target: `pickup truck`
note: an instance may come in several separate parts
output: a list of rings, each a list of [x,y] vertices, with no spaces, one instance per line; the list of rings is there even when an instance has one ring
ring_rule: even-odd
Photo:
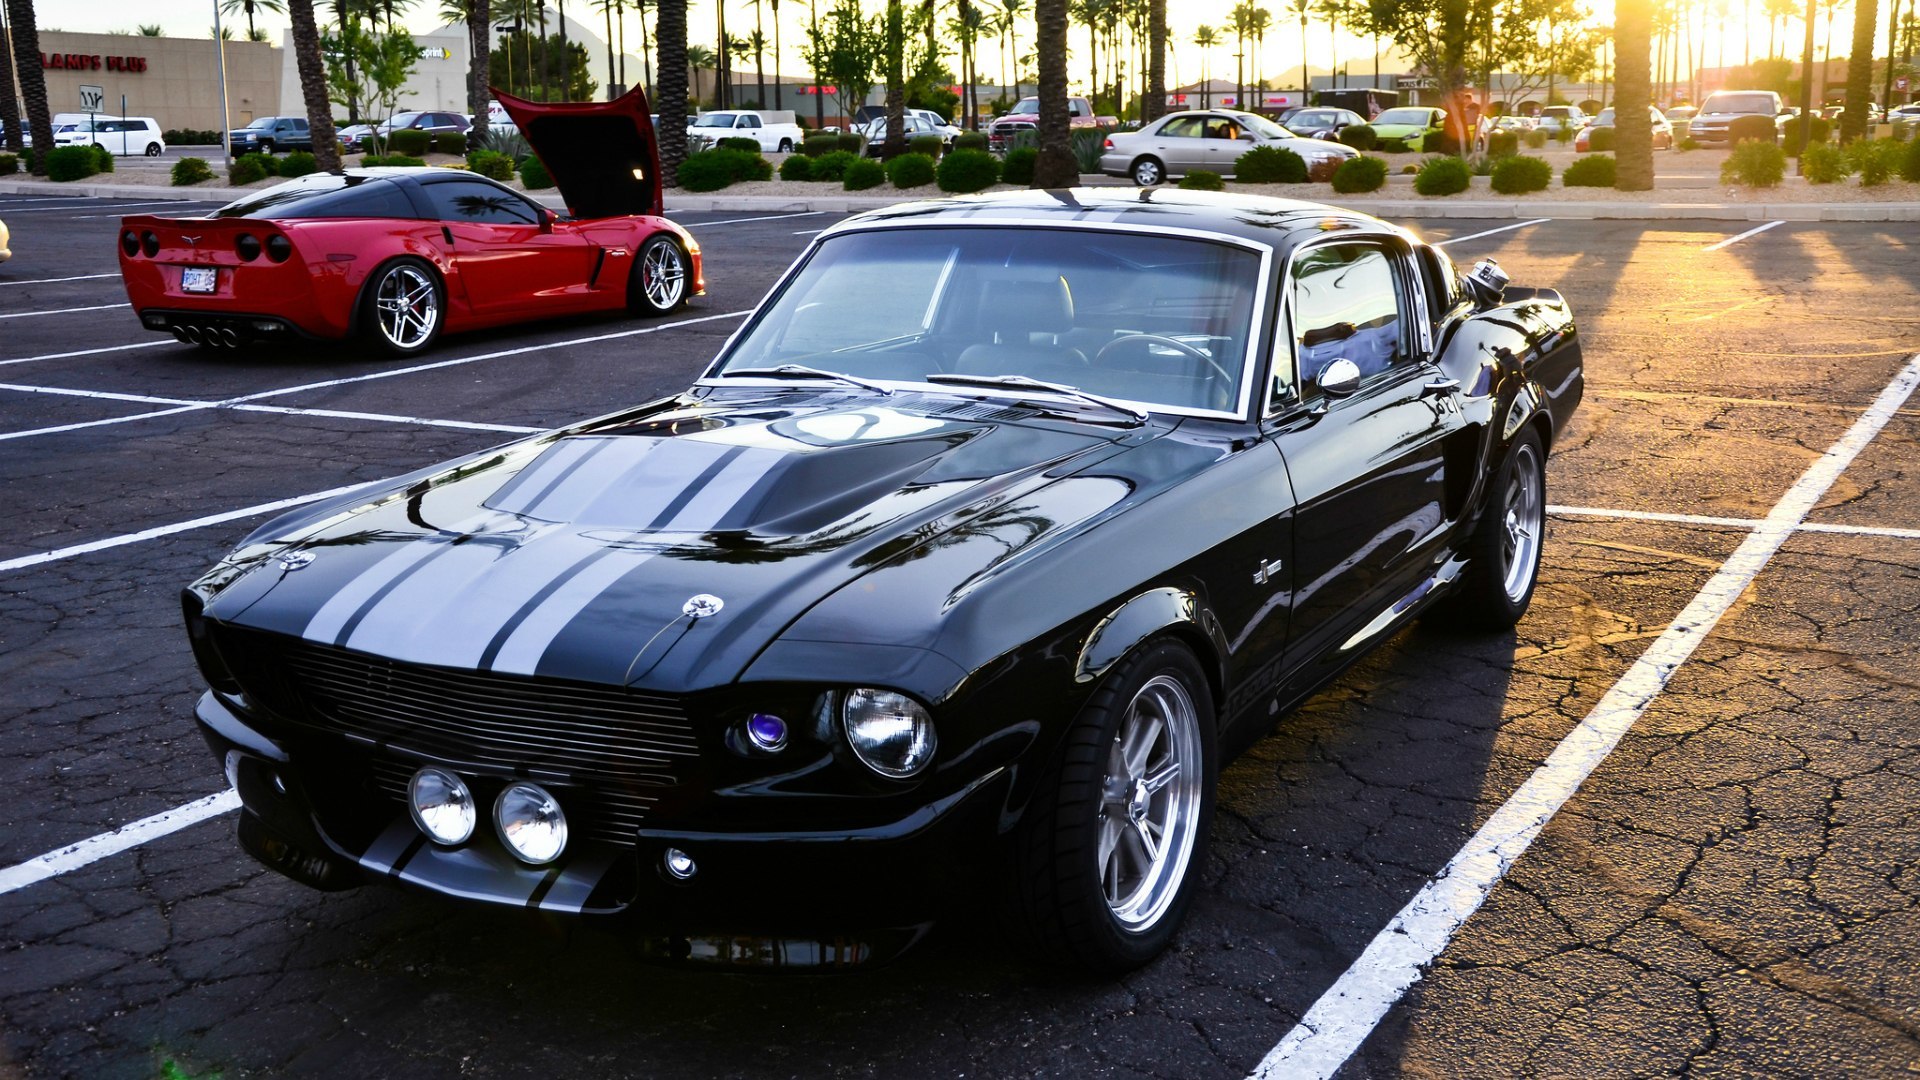
[[[689,121],[687,132],[690,139],[696,141],[700,150],[717,146],[720,139],[734,137],[757,139],[762,152],[787,152],[797,149],[804,137],[792,110],[717,110],[703,113]]]
[[[991,122],[987,129],[990,149],[1001,152],[1007,148],[1012,137],[1019,132],[1037,130],[1039,109],[1038,97],[1024,97],[1009,112]],[[1110,129],[1118,126],[1117,117],[1096,115],[1088,99],[1081,97],[1068,97],[1069,125],[1074,129]]]

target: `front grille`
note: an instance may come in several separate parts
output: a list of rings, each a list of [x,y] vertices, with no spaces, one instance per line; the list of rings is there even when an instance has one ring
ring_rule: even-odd
[[[679,769],[695,760],[699,751],[688,715],[676,696],[559,680],[416,665],[276,635],[229,631],[219,643],[248,695],[291,722],[310,729],[344,736],[368,752],[374,787],[403,800],[406,778],[423,758],[478,772],[529,777],[562,785],[555,793],[587,834],[627,846],[657,796],[678,782]]]

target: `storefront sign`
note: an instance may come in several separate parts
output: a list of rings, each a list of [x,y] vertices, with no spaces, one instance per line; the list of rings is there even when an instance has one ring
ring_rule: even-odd
[[[42,68],[49,70],[76,70],[121,72],[126,73],[143,73],[147,71],[147,58],[138,56],[108,56],[84,54],[51,54],[41,53]]]

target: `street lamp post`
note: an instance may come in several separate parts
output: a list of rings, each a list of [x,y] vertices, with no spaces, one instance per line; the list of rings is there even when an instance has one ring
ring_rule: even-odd
[[[218,0],[214,0],[213,6],[214,18],[213,38],[216,46],[221,108],[221,129],[223,151],[226,161],[231,165],[233,158],[231,144],[231,119],[229,106],[224,48],[224,37],[221,32],[220,19],[220,5]]]

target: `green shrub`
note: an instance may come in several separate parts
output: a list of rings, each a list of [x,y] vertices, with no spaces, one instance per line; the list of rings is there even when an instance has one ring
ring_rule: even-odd
[[[1208,170],[1196,169],[1189,172],[1178,184],[1179,188],[1188,190],[1223,191],[1225,187],[1224,182],[1220,175]]]
[[[1615,186],[1617,175],[1617,160],[1610,154],[1596,154],[1581,158],[1569,165],[1563,174],[1562,181],[1564,187],[1595,187],[1610,188]]]
[[[1498,193],[1512,195],[1523,194],[1545,190],[1551,184],[1552,168],[1545,160],[1537,157],[1517,155],[1500,159],[1492,168],[1490,183],[1493,190]]]
[[[1287,148],[1274,146],[1256,146],[1240,155],[1234,162],[1234,173],[1237,183],[1304,183],[1309,178],[1305,160],[1297,153]]]
[[[96,157],[91,146],[70,146],[55,148],[45,156],[45,168],[48,179],[56,181],[74,181],[95,175],[98,171]]]
[[[837,150],[859,155],[863,154],[866,147],[866,140],[859,133],[845,132],[835,136]]]
[[[1338,141],[1359,151],[1363,152],[1376,149],[1379,141],[1377,134],[1369,125],[1352,125],[1341,129],[1337,136]]]
[[[770,179],[772,175],[771,164],[756,150],[751,152],[730,147],[711,150],[692,155],[681,164],[679,171],[679,186],[687,190],[699,192],[719,190],[735,182]]]
[[[1381,158],[1362,155],[1341,162],[1330,180],[1334,191],[1345,194],[1369,192],[1377,190],[1385,184],[1387,176],[1387,163]]]
[[[1031,148],[1037,151],[1039,147],[1039,137],[1037,129],[1030,127],[1022,127],[1016,129],[1006,137],[1006,149]]]
[[[162,135],[163,139],[169,146],[188,145],[219,145],[221,141],[221,133],[213,130],[197,129],[166,129]]]
[[[1002,179],[1006,183],[1026,186],[1032,183],[1038,152],[1037,148],[1024,146],[1010,149],[1003,158]]]
[[[1466,159],[1472,175],[1477,177],[1484,176],[1491,176],[1500,159],[1485,155],[1476,155]]]
[[[1829,143],[1832,132],[1832,125],[1826,118],[1816,116],[1810,119],[1807,142],[1816,146]],[[1800,140],[1800,122],[1796,119],[1789,121],[1783,133],[1783,142],[1791,156],[1800,156],[1805,149]]]
[[[111,153],[101,146],[94,144],[90,148],[94,155],[96,172],[101,173],[110,173],[114,171],[114,159]]]
[[[850,152],[836,150],[812,160],[810,168],[810,178],[815,181],[830,182],[843,182],[847,167],[860,159],[858,155]]]
[[[1414,187],[1419,194],[1429,196],[1445,196],[1459,193],[1469,189],[1471,181],[1471,171],[1466,162],[1458,157],[1443,156],[1428,159],[1421,167],[1415,178]]]
[[[18,160],[16,155],[8,153],[0,153],[0,175],[12,175],[18,171]]]
[[[1380,138],[1375,147],[1382,153],[1401,153],[1408,152],[1409,148],[1405,140],[1401,138]]]
[[[307,175],[318,171],[317,160],[313,154],[303,151],[293,151],[278,163],[278,175],[284,178],[294,178]]]
[[[391,153],[417,157],[425,155],[428,151],[432,141],[431,133],[423,130],[413,129],[404,129],[392,132],[387,139],[387,150]]]
[[[1911,182],[1920,182],[1920,138],[1914,138],[1903,143],[1904,148],[1901,153],[1899,174],[1902,179]]]
[[[1572,141],[1576,134],[1572,129],[1563,123],[1561,127],[1551,132],[1551,136],[1554,141],[1560,143],[1568,143]]]
[[[1861,186],[1878,186],[1885,183],[1901,170],[1904,145],[1894,139],[1889,138],[1877,140],[1857,139],[1846,148],[1851,164],[1860,177]]]
[[[800,152],[800,154],[790,154],[780,165],[778,173],[781,180],[799,182],[811,179],[813,159]]]
[[[969,149],[985,151],[989,146],[988,137],[984,132],[968,131],[962,133],[955,138],[953,148],[954,150]]]
[[[1615,127],[1594,127],[1589,131],[1588,146],[1588,151],[1597,153],[1614,151],[1617,134]]]
[[[1800,157],[1800,173],[1812,184],[1827,184],[1841,182],[1852,172],[1852,166],[1846,154],[1836,147],[1817,144],[1806,148]]]
[[[250,153],[237,157],[228,170],[230,184],[236,186],[248,184],[277,175],[277,164],[271,156],[263,153]]]
[[[1428,132],[1423,138],[1420,149],[1425,153],[1459,156],[1462,150],[1458,140],[1452,133],[1444,131]]]
[[[469,167],[474,173],[504,182],[511,180],[513,173],[513,161],[508,155],[492,150],[482,150],[473,151],[468,156]]]
[[[1688,135],[1680,138],[1674,145],[1674,150],[1678,152],[1688,152],[1698,150],[1702,147],[1699,142]]]
[[[1739,116],[1729,123],[1727,131],[1730,144],[1737,144],[1744,141],[1759,141],[1769,143],[1777,143],[1778,131],[1774,118],[1769,116]]]
[[[554,187],[554,183],[549,172],[537,156],[530,154],[518,163],[522,186],[528,190],[548,189]]]
[[[757,154],[761,152],[761,145],[757,139],[749,137],[722,137],[717,142],[714,149],[729,149],[749,151]]]
[[[1488,139],[1487,153],[1491,157],[1507,157],[1519,154],[1520,132],[1512,130],[1500,130],[1492,133]]]
[[[185,157],[175,163],[171,171],[171,183],[175,186],[187,186],[212,179],[214,174],[205,159],[194,157]]]
[[[1525,129],[1523,136],[1526,146],[1531,149],[1539,149],[1544,147],[1548,138],[1548,134],[1545,130],[1537,128]]]
[[[814,134],[806,136],[801,145],[801,154],[811,158],[816,158],[835,151],[838,144],[838,136],[831,134]]]
[[[938,159],[941,155],[944,145],[944,139],[937,135],[922,135],[912,137],[908,142],[909,153],[922,155],[932,159]]]
[[[1084,174],[1100,172],[1100,163],[1105,151],[1106,133],[1099,129],[1077,129],[1072,132],[1070,138],[1070,150],[1075,160],[1078,171]]]
[[[887,164],[886,171],[888,177],[896,188],[913,188],[933,183],[936,177],[936,157],[917,152],[911,152],[897,157]]]
[[[941,190],[952,193],[964,193],[980,191],[992,186],[1000,177],[1000,161],[985,150],[957,150],[948,155],[939,163],[936,173],[937,183]]]
[[[455,155],[465,155],[468,149],[468,136],[464,133],[456,132],[432,133],[430,141],[430,149],[434,152]]]
[[[886,167],[876,160],[863,157],[850,164],[845,171],[843,182],[844,189],[850,191],[866,190],[880,185],[887,177]]]
[[[1753,188],[1769,188],[1778,186],[1784,176],[1786,156],[1781,147],[1769,140],[1747,139],[1736,143],[1727,160],[1722,164],[1720,176],[1722,183],[1736,183]]]

